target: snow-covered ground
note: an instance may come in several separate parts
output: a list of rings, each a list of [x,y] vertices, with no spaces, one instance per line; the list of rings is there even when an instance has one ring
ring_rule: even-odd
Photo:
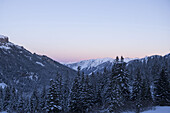
[[[142,112],[143,113],[170,113],[170,106],[165,106],[163,107],[156,107],[156,109],[155,110],[151,110]]]
[[[155,110],[150,110],[142,112],[143,113],[170,113],[170,106],[166,106],[162,107],[156,107]],[[1,113],[8,113],[5,111],[1,111],[3,112],[0,112]],[[123,112],[126,113],[135,113],[133,112]]]
[[[0,112],[1,113],[8,113],[5,111],[1,111],[3,112]]]

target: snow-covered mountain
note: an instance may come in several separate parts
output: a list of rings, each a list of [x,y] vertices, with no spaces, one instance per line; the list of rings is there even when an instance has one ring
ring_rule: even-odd
[[[90,75],[93,71],[94,73],[97,72],[103,72],[105,67],[106,67],[106,69],[111,71],[113,65],[115,61],[115,59],[111,58],[102,58],[100,59],[94,59],[79,61],[79,62],[64,64],[67,66],[75,70],[77,70],[78,66],[82,67],[81,68],[81,72],[82,71],[86,74]],[[127,64],[128,62],[128,68],[130,68],[130,64],[131,65],[133,64],[132,68],[136,63],[141,65],[143,63],[147,64],[151,66],[153,65],[152,62],[164,62],[166,61],[162,61],[162,59],[168,60],[166,62],[170,62],[168,61],[170,54],[168,54],[164,56],[158,55],[147,56],[143,58],[125,58],[124,60]]]
[[[77,70],[78,66],[82,67],[81,68],[81,72],[82,71],[86,74],[91,74],[91,72],[94,72],[103,71],[105,67],[108,68],[110,68],[110,70],[113,65],[115,61],[115,59],[111,58],[101,58],[99,59],[94,59],[84,60],[79,62],[66,64],[65,65],[75,70]],[[135,59],[129,58],[125,58],[124,60],[125,62],[129,62],[130,61]]]
[[[37,87],[39,88],[49,84],[50,79],[55,78],[56,78],[57,73],[59,73],[63,75],[63,79],[64,79],[69,76],[71,80],[72,79],[76,76],[76,71],[73,70],[64,65],[60,64],[59,62],[55,61],[48,57],[44,55],[37,55],[36,53],[32,53],[24,48],[24,47],[16,45],[10,42],[9,41],[8,37],[0,35],[0,87],[4,87],[5,86],[4,84],[11,86],[15,86],[18,89],[23,90],[23,92],[28,92],[32,91],[33,88]]]

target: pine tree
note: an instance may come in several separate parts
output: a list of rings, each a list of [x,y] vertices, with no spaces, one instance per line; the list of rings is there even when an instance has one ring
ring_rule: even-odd
[[[124,59],[122,55],[121,58],[121,62],[116,65],[120,65],[120,67],[118,79],[120,84],[122,96],[123,96],[123,101],[124,107],[127,107],[129,103],[130,99],[130,93],[129,88],[130,84],[129,86],[129,80],[128,75],[129,77],[128,71],[126,69],[126,62],[125,64]]]
[[[170,87],[167,75],[164,69],[163,68],[160,74],[160,78],[155,82],[155,99],[156,105],[164,106],[169,105],[170,105]]]
[[[16,111],[17,109],[17,101],[18,99],[16,90],[13,86],[11,93],[11,108],[9,108],[13,111]]]
[[[4,98],[3,94],[3,90],[0,86],[0,111],[4,110],[3,109],[3,96]]]
[[[3,90],[5,90],[4,99],[3,110],[5,110],[9,111],[10,110],[11,98],[11,94],[10,87],[7,87]]]
[[[30,100],[31,112],[34,113],[39,112],[40,108],[39,110],[39,101],[37,89],[36,88],[33,92],[31,97]]]
[[[46,106],[46,100],[47,99],[46,95],[47,97],[46,92],[46,87],[44,85],[40,98],[40,104],[41,112],[45,112]]]
[[[137,75],[134,81],[132,91],[132,101],[134,105],[135,109],[134,107],[136,113],[140,113],[140,112],[142,105],[142,97],[141,99],[142,93],[142,81],[140,72],[138,69]]]
[[[115,83],[115,84],[112,91],[110,98],[109,105],[109,112],[120,113],[123,105],[122,97],[119,83]]]
[[[85,81],[85,97],[84,101],[85,99],[84,103],[85,109],[86,107],[85,111],[88,112],[92,110],[93,106],[95,103],[95,96],[94,96],[92,84],[90,83],[88,75],[87,74]]]
[[[79,88],[80,85],[78,77],[77,76],[74,80],[74,82],[71,90],[70,99],[70,103],[69,108],[70,106],[70,112],[81,113],[82,109],[81,107],[81,103],[80,100],[81,102],[80,91],[80,86]]]
[[[67,75],[67,76],[63,86],[63,92],[62,90],[63,94],[63,107],[65,112],[68,112],[69,98],[70,91],[69,86],[70,83],[69,82],[70,80],[68,74]]]
[[[143,109],[147,109],[153,105],[153,101],[150,89],[150,85],[147,79],[146,81],[145,78],[142,83],[142,89],[140,90],[142,90],[141,94],[142,106]]]
[[[62,91],[63,85],[62,81],[63,83],[63,79],[61,74],[57,73],[56,82],[56,91],[58,95],[60,104],[64,103],[63,102]]]
[[[60,112],[62,110],[62,106],[60,104],[59,100],[59,96],[57,92],[56,91],[56,82],[55,82],[52,80],[50,80],[50,86],[47,101],[47,112],[52,113]]]
[[[18,113],[24,113],[25,111],[24,100],[22,94],[21,94],[18,101],[17,110]],[[27,104],[27,106],[28,106],[28,105]]]
[[[106,93],[106,98],[109,104],[110,113],[111,112],[120,112],[120,108],[123,111],[127,107],[128,103],[130,100],[129,84],[128,73],[125,68],[126,64],[123,60],[125,59],[122,57],[121,56],[121,60],[120,62],[118,57],[116,57],[116,60],[114,65],[112,69],[112,73],[109,81],[109,85]]]
[[[84,72],[82,72],[80,86],[79,85],[80,89],[80,101],[81,105],[80,103],[81,107],[81,111],[84,113],[88,106],[87,105],[87,94],[85,81]]]

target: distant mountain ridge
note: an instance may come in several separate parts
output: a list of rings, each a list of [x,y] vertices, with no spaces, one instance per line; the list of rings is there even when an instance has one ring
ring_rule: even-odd
[[[112,66],[114,64],[115,60],[116,59],[110,58],[102,58],[98,59],[93,59],[85,60],[74,63],[64,64],[67,66],[75,70],[77,70],[78,66],[82,67],[81,68],[81,71],[85,72],[85,74],[90,74],[92,72],[100,71],[104,69],[104,67]],[[132,60],[137,59],[135,58],[125,58],[124,61],[127,62],[131,61]]]
[[[84,73],[89,75],[90,74],[93,72],[101,72],[103,71],[105,67],[109,70],[111,70],[112,67],[115,61],[115,59],[111,58],[103,58],[99,59],[95,59],[83,60],[78,62],[66,64],[65,65],[75,70],[77,70],[78,66],[82,67],[81,68],[81,71],[85,72]],[[156,58],[159,57],[167,57],[165,56],[169,57],[170,55],[170,54],[168,54],[164,56],[157,55],[147,56],[143,58],[125,58],[124,61],[129,64],[130,63],[138,61],[143,62],[145,61],[146,62],[149,60],[147,59],[152,59],[156,57]]]

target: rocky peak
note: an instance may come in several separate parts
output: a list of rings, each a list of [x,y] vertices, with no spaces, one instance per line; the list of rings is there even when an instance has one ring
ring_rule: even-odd
[[[0,35],[0,43],[8,43],[9,41],[8,37],[6,36]]]

